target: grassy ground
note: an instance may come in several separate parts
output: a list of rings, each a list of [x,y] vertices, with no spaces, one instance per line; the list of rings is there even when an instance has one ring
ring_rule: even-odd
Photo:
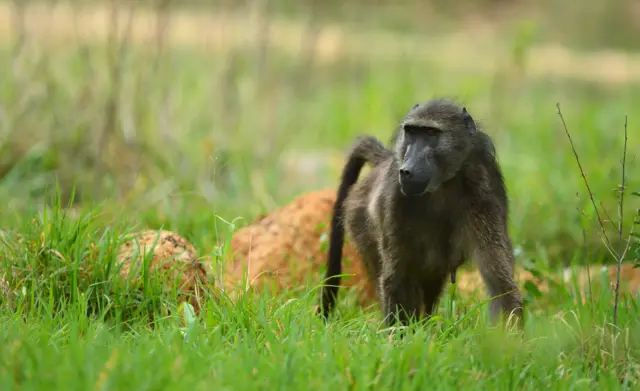
[[[343,152],[356,134],[369,133],[387,139],[398,120],[414,103],[440,95],[455,96],[464,103],[494,139],[511,198],[510,229],[520,262],[543,274],[567,264],[610,261],[600,239],[595,216],[556,109],[559,101],[597,203],[617,222],[616,186],[620,183],[625,115],[628,115],[627,200],[623,208],[625,233],[631,226],[639,201],[628,192],[640,190],[636,159],[640,119],[636,109],[640,94],[630,55],[618,69],[609,62],[597,62],[599,71],[582,78],[584,67],[567,67],[561,72],[540,72],[541,60],[520,55],[520,46],[505,42],[486,62],[473,63],[469,57],[386,55],[374,39],[348,38],[347,43],[360,50],[296,53],[286,41],[267,47],[257,39],[208,51],[187,41],[148,38],[124,46],[109,36],[109,23],[95,27],[93,39],[78,41],[45,26],[26,31],[24,42],[4,30],[5,44],[0,50],[0,187],[2,238],[0,252],[0,273],[8,282],[14,308],[5,301],[0,309],[0,379],[3,389],[328,389],[421,389],[425,387],[495,389],[634,389],[640,380],[640,316],[637,298],[622,298],[616,327],[610,326],[612,309],[609,291],[597,292],[593,301],[582,304],[571,286],[557,286],[546,296],[526,291],[528,307],[524,336],[487,326],[483,297],[464,302],[447,293],[437,317],[428,324],[413,326],[413,334],[403,339],[391,337],[379,326],[377,310],[356,310],[343,299],[338,318],[326,326],[312,314],[316,299],[314,286],[296,287],[295,294],[276,296],[248,294],[235,303],[211,303],[194,320],[181,313],[171,292],[162,292],[159,285],[149,281],[141,294],[113,283],[114,252],[126,233],[143,228],[170,228],[189,238],[205,257],[223,247],[234,228],[306,191],[336,185]],[[415,49],[415,35],[387,35]],[[615,227],[606,221],[607,232],[617,250]],[[62,213],[71,203],[74,215]],[[639,255],[630,250],[627,262]]]

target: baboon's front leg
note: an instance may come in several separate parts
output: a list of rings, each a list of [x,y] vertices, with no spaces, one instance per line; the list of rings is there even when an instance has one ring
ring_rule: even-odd
[[[515,261],[510,240],[506,235],[505,230],[489,228],[477,234],[473,254],[481,275],[486,285],[490,297],[500,296],[490,301],[490,313],[492,322],[497,322],[501,309],[505,317],[513,315],[518,318],[518,324],[522,325],[523,319],[523,303],[519,289],[514,279],[514,271]]]
[[[407,325],[412,318],[416,319],[420,314],[422,298],[421,288],[418,279],[406,270],[403,260],[399,260],[393,256],[397,253],[390,244],[381,246],[382,270],[378,282],[383,315],[385,323],[390,327],[398,321],[403,325]]]
[[[424,308],[424,318],[430,318],[437,308],[442,291],[445,284],[447,275],[445,274],[434,274],[422,282],[422,293]]]
[[[380,278],[379,282],[384,320],[387,326],[391,326],[398,322],[404,326],[408,325],[411,319],[417,319],[420,314],[422,293],[419,285],[416,281],[409,279],[401,280],[397,274],[390,274],[388,275],[383,273]]]

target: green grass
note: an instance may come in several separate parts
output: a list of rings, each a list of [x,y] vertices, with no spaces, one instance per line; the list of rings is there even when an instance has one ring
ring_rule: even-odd
[[[617,221],[615,186],[620,184],[623,126],[628,113],[627,190],[640,191],[637,159],[640,119],[636,109],[640,96],[638,85],[606,86],[517,74],[515,65],[493,75],[444,69],[437,61],[417,62],[410,58],[376,59],[355,58],[332,64],[312,63],[311,72],[304,61],[271,50],[262,69],[255,50],[207,53],[190,48],[167,48],[159,58],[150,49],[124,51],[120,86],[114,84],[108,47],[99,44],[50,46],[34,42],[17,51],[7,47],[0,51],[0,201],[6,206],[0,210],[0,274],[8,280],[12,302],[0,301],[0,388],[13,389],[424,389],[635,389],[640,381],[640,316],[637,297],[622,297],[617,327],[611,326],[612,298],[608,290],[598,290],[593,301],[581,304],[572,284],[552,286],[549,294],[527,289],[526,327],[522,335],[488,325],[484,296],[465,300],[447,291],[436,317],[426,324],[412,325],[406,337],[392,336],[379,325],[379,311],[354,307],[352,293],[342,292],[337,316],[327,326],[312,313],[318,293],[313,283],[276,295],[248,293],[235,302],[211,300],[195,319],[184,314],[174,295],[150,276],[142,289],[115,283],[114,252],[132,230],[166,227],[185,236],[207,257],[226,245],[233,230],[301,193],[338,184],[339,162],[332,164],[330,152],[342,153],[357,134],[368,133],[387,140],[402,115],[415,103],[441,95],[458,97],[493,137],[510,193],[510,229],[520,262],[545,276],[568,264],[611,262],[602,246],[592,208],[555,107],[559,101],[597,202]],[[318,152],[324,165],[307,174],[293,170],[308,161],[284,162],[283,155]],[[624,210],[625,231],[631,227],[640,199],[627,194]],[[617,235],[607,222],[608,233],[617,249]],[[640,256],[635,249],[627,254],[628,263]],[[80,208],[73,217],[66,207],[68,203]]]
[[[119,289],[108,272],[113,269],[113,252],[127,229],[123,226],[106,231],[87,215],[77,220],[67,218],[57,207],[21,227],[22,241],[7,233],[2,255],[5,260],[10,256],[15,282],[14,309],[4,304],[0,311],[0,383],[4,390],[18,389],[275,389],[420,389],[424,387],[490,389],[634,389],[640,379],[640,326],[637,299],[623,298],[617,329],[608,324],[611,296],[608,290],[600,291],[593,306],[572,303],[571,286],[554,288],[547,297],[540,297],[528,310],[524,335],[489,326],[483,302],[462,302],[451,294],[445,295],[438,315],[425,324],[413,324],[402,339],[379,326],[375,311],[356,309],[341,301],[338,316],[327,326],[313,313],[315,291],[302,289],[293,297],[248,293],[235,302],[210,300],[199,316],[181,310],[170,293],[162,293],[151,279],[141,296]],[[152,323],[146,315],[156,314]]]

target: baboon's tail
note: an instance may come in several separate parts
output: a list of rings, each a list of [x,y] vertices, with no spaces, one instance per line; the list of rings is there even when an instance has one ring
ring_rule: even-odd
[[[344,202],[350,189],[357,181],[365,162],[375,166],[393,155],[376,137],[364,136],[357,139],[353,146],[343,169],[332,216],[327,265],[324,284],[322,291],[320,311],[326,319],[334,307],[340,283],[342,250],[344,243]]]

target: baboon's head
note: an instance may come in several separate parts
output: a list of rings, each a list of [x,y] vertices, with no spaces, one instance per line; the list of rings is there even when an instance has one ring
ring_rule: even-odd
[[[396,137],[396,154],[399,170],[398,174],[401,190],[404,195],[422,195],[436,191],[442,183],[454,177],[465,161],[471,148],[471,136],[476,130],[476,125],[472,117],[465,108],[447,100],[433,100],[423,104],[416,104],[406,116],[401,124]]]

